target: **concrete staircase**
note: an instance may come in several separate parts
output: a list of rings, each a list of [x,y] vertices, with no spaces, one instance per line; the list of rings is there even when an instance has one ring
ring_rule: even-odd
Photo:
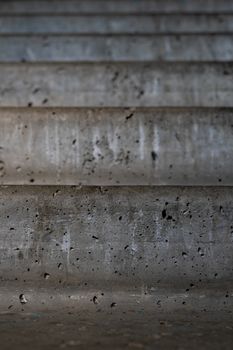
[[[233,81],[233,1],[227,0],[123,0],[10,0],[0,2],[0,276],[0,321],[1,349],[129,349],[232,349],[233,341]]]

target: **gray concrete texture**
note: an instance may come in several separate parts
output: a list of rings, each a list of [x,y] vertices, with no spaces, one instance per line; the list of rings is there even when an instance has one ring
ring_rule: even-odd
[[[0,184],[21,185],[25,184],[66,185],[216,185],[233,185],[233,109],[227,109],[139,109],[46,109],[15,109],[0,109]]]
[[[191,349],[232,350],[233,338],[233,186],[233,136],[233,93],[232,64],[222,61],[233,61],[231,30],[233,9],[233,0],[156,0],[47,0],[0,1],[0,185],[0,253],[0,332],[1,350],[25,349],[65,349],[102,350],[143,349],[178,350]],[[183,32],[179,37],[166,33]],[[129,35],[136,31],[141,33],[137,36]],[[196,35],[205,32],[216,34]],[[87,16],[75,18],[75,14]]]
[[[44,350],[66,349],[95,350],[133,350],[142,349],[151,350],[158,349],[163,350],[172,349],[176,350],[185,349],[196,350],[197,348],[201,350],[231,350],[233,338],[231,310],[218,311],[222,309],[218,298],[219,310],[214,312],[204,306],[199,314],[191,309],[189,299],[185,299],[185,305],[178,299],[176,312],[164,312],[161,306],[157,305],[158,299],[138,298],[137,302],[132,302],[132,298],[121,300],[107,297],[106,294],[97,299],[97,304],[93,303],[94,294],[90,295],[89,301],[80,299],[75,295],[71,294],[65,299],[59,299],[52,312],[48,310],[44,311],[29,306],[36,298],[46,305],[46,299],[37,291],[29,290],[29,298],[34,295],[31,302],[30,298],[28,303],[22,307],[20,312],[15,311],[15,303],[6,305],[1,315],[1,350],[8,350],[16,349],[23,350],[27,349]],[[225,308],[229,307],[231,298],[225,298]],[[117,300],[115,306],[111,307],[113,300]],[[203,301],[204,297],[200,295],[198,300]],[[177,308],[181,303],[183,310]],[[75,303],[70,301],[76,296]],[[16,301],[19,305],[18,295]],[[54,293],[50,296],[54,299]],[[165,297],[161,296],[162,302]],[[11,307],[8,311],[6,306]]]
[[[7,281],[1,281],[0,298],[0,317],[9,316],[15,320],[19,316],[29,313],[38,313],[42,316],[48,312],[52,318],[58,313],[63,316],[65,312],[71,313],[72,311],[76,317],[80,314],[92,312],[96,313],[107,312],[109,316],[114,313],[120,313],[122,317],[127,313],[138,313],[143,312],[145,326],[148,321],[146,320],[152,312],[154,318],[171,315],[177,322],[181,317],[199,319],[204,321],[208,320],[210,314],[218,315],[216,321],[232,321],[233,302],[232,283],[204,283],[201,289],[191,283],[188,287],[180,286],[151,287],[144,286],[140,289],[128,289],[125,285],[122,289],[112,288],[112,284],[92,287],[79,285],[71,286],[65,282],[61,283],[57,286],[49,282],[50,276],[40,282],[32,283],[25,282],[19,283]],[[135,327],[131,324],[131,329]],[[54,332],[56,337],[58,332]]]
[[[48,106],[53,107],[159,107],[233,107],[233,96],[232,63],[187,63],[183,62],[157,63],[125,63],[59,63],[35,64],[23,63],[11,63],[0,64],[1,85],[0,90],[0,107]]]
[[[165,286],[175,286],[179,288],[190,288],[190,284],[200,289],[208,283],[212,284],[221,283],[231,284],[233,279],[232,269],[233,259],[232,236],[233,204],[232,199],[233,191],[231,187],[220,188],[214,187],[103,187],[61,187],[11,186],[0,188],[0,214],[1,218],[0,237],[1,277],[3,281],[31,284],[35,287],[37,283],[46,286],[60,286],[66,284],[82,288],[113,288],[132,291],[143,288],[154,289]]]
[[[113,61],[117,62],[126,61],[142,62],[151,61],[210,61],[214,62],[233,61],[233,35],[213,35],[207,34],[183,35],[156,35],[150,36],[146,35],[134,36],[124,35],[115,36],[103,35],[99,36],[93,35],[86,35],[32,36],[0,36],[0,62],[20,62],[24,61],[31,62],[84,62]]]
[[[0,13],[4,14],[7,13],[13,14],[14,13],[52,13],[50,14],[59,13],[75,13],[79,14],[84,13],[123,13],[194,13],[224,13],[233,12],[233,2],[230,0],[205,0],[207,1],[199,0],[182,1],[176,0],[140,0],[133,1],[133,0],[85,0],[58,0],[40,1],[32,0],[30,1],[26,0],[18,1],[11,0],[9,1],[0,1]]]
[[[113,15],[109,14],[105,15],[72,15],[66,16],[61,14],[52,16],[40,15],[34,15],[26,16],[22,15],[8,16],[1,16],[0,12],[0,34],[90,34],[133,34],[186,33],[233,33],[233,14],[214,15],[208,14],[204,15],[202,14],[196,15],[188,14],[174,14],[164,15],[160,14],[154,15],[146,14],[148,15]]]

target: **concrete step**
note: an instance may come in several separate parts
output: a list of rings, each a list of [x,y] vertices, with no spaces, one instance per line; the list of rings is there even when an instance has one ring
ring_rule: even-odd
[[[77,348],[81,350],[180,349],[231,350],[233,341],[232,323],[233,317],[233,158],[233,85],[232,72],[233,44],[231,35],[194,35],[191,30],[230,30],[233,2],[228,0],[188,1],[114,0],[11,0],[0,2],[0,17],[6,22],[0,22],[0,127],[0,320],[1,350],[45,350]],[[177,31],[188,26],[190,19],[189,35],[175,36],[173,30],[178,20]],[[118,35],[129,26],[132,33],[138,28],[147,35]],[[147,30],[171,30],[170,35],[149,35]],[[155,13],[159,22],[150,19],[142,30],[145,15]],[[74,20],[74,14],[86,14],[86,25]],[[23,33],[34,26],[47,33]],[[105,15],[105,22],[100,27],[98,14]],[[116,25],[111,22],[116,14],[122,14]],[[225,17],[203,16],[216,13]],[[112,25],[115,36],[108,35]],[[61,29],[69,21],[66,32]],[[68,34],[72,27],[78,31]],[[105,31],[98,36],[98,28]],[[196,13],[202,16],[184,16]],[[158,17],[160,13],[168,16]]]
[[[88,107],[97,107],[101,106],[118,107],[144,107],[164,106],[201,107],[233,107],[232,93],[233,89],[232,71],[233,63],[181,63],[177,62],[169,63],[131,63],[74,63],[48,64],[11,63],[0,64],[1,83],[0,88],[0,107],[15,107],[25,106]]]
[[[27,303],[20,306],[19,297],[23,287],[14,289],[14,297],[8,294],[7,302],[2,309],[0,329],[1,333],[1,350],[7,350],[18,349],[23,350],[27,349],[44,350],[70,349],[91,350],[130,350],[143,349],[152,350],[157,348],[162,350],[175,349],[206,350],[231,349],[233,339],[232,330],[232,297],[227,297],[224,290],[213,297],[213,293],[198,294],[190,297],[185,293],[170,295],[165,291],[152,297],[148,295],[131,295],[112,293],[110,295],[105,292],[95,290],[91,293],[78,293],[74,291],[68,291],[64,294],[58,290],[42,291],[31,289],[26,293]],[[171,308],[172,304],[176,304],[176,308]],[[199,311],[197,305],[202,304]],[[170,311],[166,309],[170,306]]]
[[[233,187],[225,187],[85,187],[81,190],[79,187],[27,186],[0,187],[0,214],[1,218],[0,237],[1,281],[22,283],[29,286],[53,286],[70,285],[77,289],[96,290],[100,289],[138,292],[173,286],[184,291],[192,284],[200,289],[208,284],[213,286],[217,283],[232,283],[233,277],[232,271],[233,257],[232,251]]]
[[[49,13],[53,14],[60,13],[69,13],[73,14],[75,13],[79,14],[84,13],[115,13],[113,14],[122,13],[181,13],[218,13],[216,14],[233,12],[233,2],[228,0],[208,0],[204,1],[200,0],[183,1],[175,0],[167,0],[166,2],[162,0],[144,0],[140,1],[122,0],[115,1],[115,0],[67,0],[51,0],[47,1],[43,0],[42,1],[30,0],[32,1],[24,0],[18,1],[11,0],[9,1],[0,1],[0,13],[3,14],[10,13],[8,14],[19,13]]]
[[[20,15],[10,16],[1,16],[0,12],[0,34],[90,34],[131,34],[180,33],[233,33],[233,14],[214,15],[208,14],[197,15],[187,14],[183,15],[179,14],[159,15],[110,15],[75,15],[69,14],[69,16],[63,15],[34,15],[26,16]]]
[[[233,35],[213,35],[207,34],[189,35],[154,35],[150,36],[126,35],[109,36],[83,35],[33,36],[0,36],[0,62],[19,62],[23,61],[30,62],[82,62],[114,61],[118,62],[123,61],[134,61],[138,62],[155,61],[212,61],[214,62],[233,61]]]
[[[0,298],[0,304],[1,320],[4,316],[8,318],[14,316],[14,320],[23,315],[29,315],[34,313],[43,317],[48,312],[52,317],[56,316],[56,312],[62,316],[66,313],[73,314],[77,317],[81,314],[92,314],[96,316],[100,313],[105,313],[109,316],[114,314],[123,315],[127,313],[143,312],[143,318],[153,316],[156,320],[156,316],[162,320],[165,315],[174,321],[179,321],[182,316],[190,320],[194,320],[202,315],[204,321],[209,319],[210,314],[218,314],[216,321],[224,320],[229,322],[232,318],[233,303],[232,294],[232,283],[205,283],[205,287],[199,288],[198,284],[194,285],[188,285],[189,288],[183,288],[176,285],[164,287],[151,287],[143,286],[140,290],[135,288],[132,290],[125,288],[121,290],[103,285],[102,287],[91,288],[86,286],[75,287],[66,283],[60,283],[58,287],[49,282],[50,276],[33,286],[25,282],[20,282],[1,281]],[[22,298],[22,294],[26,302],[21,304]],[[3,323],[1,321],[0,330]]]
[[[227,109],[128,109],[36,109],[32,108],[22,109],[0,109],[0,183],[9,185],[36,184],[53,185],[57,184],[68,185],[216,185],[233,185],[233,109]]]

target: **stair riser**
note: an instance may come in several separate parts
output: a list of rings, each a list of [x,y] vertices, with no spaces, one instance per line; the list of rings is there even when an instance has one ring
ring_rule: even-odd
[[[184,2],[169,0],[165,2],[163,0],[155,1],[145,0],[141,1],[121,0],[116,1],[112,0],[108,1],[102,0],[97,1],[95,0],[85,0],[77,1],[73,0],[63,1],[39,1],[34,0],[30,1],[12,1],[8,2],[0,1],[0,14],[8,13],[12,14],[13,13],[60,13],[102,13],[149,13],[178,13],[176,12],[193,13],[199,12],[204,13],[212,13],[233,12],[233,3],[228,0],[213,0],[205,1],[199,0]]]
[[[18,281],[48,283],[70,283],[81,286],[109,287],[116,285],[119,289],[130,285],[130,289],[145,287],[158,287],[165,284],[179,288],[186,286],[191,282],[197,286],[208,281],[213,282],[224,280],[230,283],[232,279],[233,248],[232,244],[233,188],[190,188],[169,187],[165,188],[148,187],[88,188],[80,189],[73,187],[27,187],[5,187],[0,189],[0,210],[1,222],[0,235],[1,275],[4,280],[10,281],[17,277]]]
[[[132,15],[124,16],[110,15],[74,16],[70,15],[69,17],[60,15],[58,16],[25,16],[21,15],[17,16],[1,16],[0,12],[0,34],[53,34],[57,33],[76,34],[115,34],[126,33],[137,34],[172,33],[233,33],[233,15],[181,15],[177,14],[171,15]]]
[[[134,63],[102,63],[54,64],[0,64],[1,83],[0,90],[0,106],[6,106],[16,107],[32,105],[39,106],[100,107],[146,106],[151,107],[155,106],[210,107],[233,107],[232,92],[233,88],[232,73],[232,64],[196,63],[156,63],[152,64]]]
[[[83,109],[1,109],[0,114],[0,184],[42,184],[53,185],[57,184],[68,185],[169,185],[233,185],[233,164],[232,160],[233,140],[233,111],[221,109]]]
[[[156,61],[221,61],[233,61],[233,36],[229,35],[179,35],[179,37],[172,35],[152,36],[128,36],[124,35],[119,37],[99,36],[62,36],[56,37],[50,36],[43,37],[39,36],[28,37],[0,36],[0,62],[19,62],[23,61],[36,62],[40,61],[53,62],[68,62],[85,61],[89,62],[102,61]]]

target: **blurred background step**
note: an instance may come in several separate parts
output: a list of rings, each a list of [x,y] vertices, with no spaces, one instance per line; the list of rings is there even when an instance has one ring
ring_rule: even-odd
[[[202,13],[224,13],[233,12],[233,2],[228,0],[205,0],[207,1],[199,0],[192,0],[188,1],[184,0],[166,0],[168,1],[160,0],[111,0],[107,1],[103,0],[46,0],[39,1],[35,0],[22,0],[20,1],[16,0],[4,1],[4,0],[0,2],[0,14],[11,13],[9,14],[20,13],[24,14],[29,13],[49,13],[53,14],[58,13],[69,13],[73,14],[75,13],[79,14],[86,13],[115,13],[113,14],[122,13]]]
[[[162,106],[167,107],[233,107],[232,93],[233,89],[232,71],[233,67],[232,63],[190,63],[186,62],[154,63],[129,63],[124,63],[59,63],[30,64],[26,63],[4,63],[0,64],[1,83],[0,88],[0,107],[13,107],[36,106],[69,107],[154,107]]]
[[[37,282],[46,288],[50,283],[54,286],[69,285],[105,290],[110,289],[133,292],[168,286],[173,289],[190,288],[190,283],[198,289],[216,283],[232,283],[232,266],[233,262],[232,247],[232,225],[233,215],[232,200],[233,188],[201,187],[86,187],[82,189],[75,187],[29,186],[0,187],[0,211],[1,219],[0,236],[1,280],[14,281],[17,276],[17,283],[30,284],[35,287]]]
[[[39,184],[44,185],[128,185],[215,185],[219,186],[228,185],[233,185],[233,109],[200,109],[188,108],[174,109],[168,108],[160,109],[156,108],[138,109],[109,108],[103,109],[73,109],[69,108],[57,109],[11,108],[9,109],[0,109],[0,184],[9,185]]]
[[[94,35],[49,35],[44,36],[38,35],[34,36],[0,36],[0,62],[20,62],[24,61],[31,62],[76,62],[117,61],[115,62],[127,61],[144,62],[149,61],[210,61],[214,62],[233,61],[233,35],[188,34],[176,35],[139,35],[124,35],[115,36],[103,35],[98,36]]]
[[[164,14],[144,15],[140,14],[112,15],[93,14],[88,16],[82,15],[72,15],[72,12],[69,16],[60,14],[42,15],[2,15],[0,11],[0,34],[134,34],[183,33],[233,33],[233,14],[201,14],[197,15],[193,14]]]

